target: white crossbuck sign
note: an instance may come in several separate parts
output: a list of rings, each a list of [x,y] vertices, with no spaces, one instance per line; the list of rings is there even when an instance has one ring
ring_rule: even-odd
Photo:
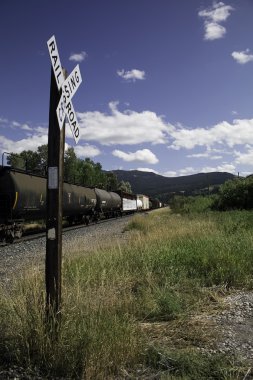
[[[68,77],[64,81],[64,75],[56,43],[55,36],[52,36],[47,42],[49,52],[58,90],[62,89],[62,94],[56,111],[60,129],[62,128],[66,115],[68,119],[71,130],[76,143],[78,143],[80,136],[80,129],[76,115],[74,110],[73,105],[71,100],[74,95],[82,82],[82,79],[79,67],[79,65],[77,65]]]

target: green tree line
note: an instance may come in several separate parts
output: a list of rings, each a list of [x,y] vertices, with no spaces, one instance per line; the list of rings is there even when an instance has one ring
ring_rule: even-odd
[[[212,207],[214,209],[221,210],[246,209],[246,210],[253,209],[253,176],[249,176],[245,178],[236,178],[227,181],[220,187],[219,192],[215,198]]]
[[[209,210],[227,211],[236,210],[253,210],[253,176],[249,176],[245,178],[241,178],[237,177],[231,180],[226,181],[224,184],[219,187],[219,193],[208,196],[183,196],[175,195],[170,201],[170,205],[171,209],[175,212],[185,213],[194,212],[201,212]]]
[[[73,147],[69,147],[64,154],[64,181],[88,187],[97,187],[108,190],[121,190],[130,193],[132,192],[130,183],[126,181],[118,181],[117,176],[112,172],[106,172],[102,169],[102,165],[98,162],[97,164],[89,158],[81,159],[77,157]],[[48,148],[46,144],[38,147],[36,151],[28,150],[23,150],[20,154],[10,153],[7,160],[7,164],[13,167],[42,175],[46,175],[47,171],[47,164]]]

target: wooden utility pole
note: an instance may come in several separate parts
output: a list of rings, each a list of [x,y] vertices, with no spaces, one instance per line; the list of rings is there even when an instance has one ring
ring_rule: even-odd
[[[67,117],[69,122],[72,133],[76,143],[77,143],[80,137],[80,129],[71,99],[74,95],[82,82],[80,70],[78,64],[67,78],[67,72],[63,69],[61,64],[55,37],[53,35],[47,42],[50,57],[52,66],[51,73],[50,98],[49,123],[48,140],[48,164],[47,187],[47,210],[46,227],[47,231],[46,246],[46,263],[45,267],[46,289],[46,306],[47,316],[51,316],[55,319],[60,314],[61,298],[61,276],[62,254],[62,216],[64,156],[65,136],[65,117]]]
[[[53,70],[52,68],[51,73],[50,100],[49,120],[48,143],[48,166],[47,189],[47,209],[46,228],[47,232],[46,243],[46,263],[45,267],[46,285],[46,302],[47,312],[56,316],[60,313],[61,295],[61,273],[62,251],[62,208],[63,186],[64,155],[65,133],[65,122],[62,129],[60,130],[58,121],[56,111],[62,92],[58,90]]]

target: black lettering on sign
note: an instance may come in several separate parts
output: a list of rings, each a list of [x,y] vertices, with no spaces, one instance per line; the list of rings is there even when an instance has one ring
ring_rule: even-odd
[[[77,129],[79,128],[75,129],[74,133],[76,138],[80,137],[79,136],[79,129]]]
[[[68,82],[69,87],[71,94],[72,92],[72,88],[71,90],[70,82]]]
[[[55,51],[55,44],[53,40],[49,45],[51,48],[50,54],[52,54],[53,51]]]
[[[70,96],[70,95],[67,85],[65,85],[64,88],[65,93],[66,93],[68,99]]]
[[[57,75],[57,80],[59,84],[59,76],[61,75],[61,71],[59,71],[59,73]],[[58,67],[59,67],[59,66],[58,65]],[[58,69],[58,68],[57,67],[57,69]]]
[[[75,71],[75,78],[77,83],[79,83],[80,77],[79,79],[78,71]]]
[[[73,90],[74,90],[75,86],[76,88],[75,78],[71,78],[71,82]]]
[[[71,111],[69,115],[69,119],[71,123],[74,119],[74,113]]]
[[[68,112],[68,114],[71,110],[71,103],[69,102],[66,106],[66,108]]]
[[[55,68],[58,58],[58,56],[53,55],[52,58],[54,62],[54,66]],[[58,69],[57,67],[56,71]],[[59,67],[59,66],[58,65],[58,67]]]

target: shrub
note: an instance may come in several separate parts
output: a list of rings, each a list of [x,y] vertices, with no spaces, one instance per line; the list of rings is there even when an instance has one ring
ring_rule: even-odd
[[[224,211],[224,210],[243,209],[253,209],[253,177],[251,176],[246,178],[236,178],[232,180],[227,181],[221,186],[218,194],[212,206],[213,209]]]

